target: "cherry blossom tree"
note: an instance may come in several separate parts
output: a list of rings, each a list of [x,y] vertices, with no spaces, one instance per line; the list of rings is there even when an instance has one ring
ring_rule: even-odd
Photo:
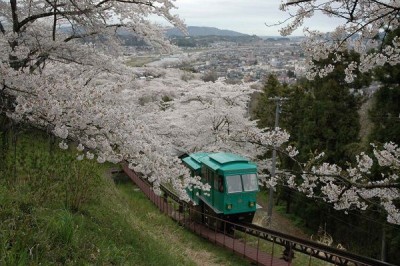
[[[125,104],[131,106],[136,103],[136,119],[142,121],[148,128],[163,144],[162,149],[176,157],[182,150],[187,153],[199,151],[206,151],[211,152],[224,151],[238,153],[257,161],[257,156],[266,152],[267,148],[251,142],[250,138],[256,136],[264,136],[273,146],[280,146],[289,139],[289,133],[275,130],[275,139],[265,135],[265,130],[256,127],[256,121],[252,121],[247,113],[247,105],[250,95],[253,91],[249,84],[235,85],[227,85],[223,80],[219,80],[214,83],[202,81],[200,76],[188,81],[181,80],[182,70],[165,69],[163,79],[142,80],[136,81],[134,87],[138,88],[136,93],[132,93],[132,90],[123,90]],[[269,164],[260,164],[260,169],[265,169]],[[266,176],[260,175],[263,181],[267,182]]]
[[[74,66],[58,63],[52,63],[42,71],[40,78],[30,74],[31,93],[16,93],[16,109],[7,115],[15,121],[27,122],[43,129],[49,129],[61,140],[59,147],[67,150],[70,139],[78,143],[77,152],[77,160],[96,158],[99,163],[107,161],[115,163],[125,160],[129,162],[130,167],[141,173],[153,183],[155,191],[159,191],[160,184],[170,183],[183,199],[187,198],[184,188],[194,186],[206,188],[197,177],[191,177],[187,169],[182,166],[177,157],[176,151],[183,150],[187,152],[202,151],[228,151],[240,153],[254,159],[267,150],[246,140],[248,136],[262,135],[266,134],[256,127],[255,121],[251,121],[246,113],[246,104],[252,91],[248,85],[228,85],[220,80],[215,83],[202,82],[199,77],[186,82],[181,79],[182,71],[171,69],[162,70],[149,68],[132,70],[114,60],[115,67],[119,68],[118,73],[108,72],[97,73],[90,83],[86,80],[90,74],[91,68],[87,66]],[[132,72],[137,72],[136,76],[145,71],[161,78],[142,80],[133,78]],[[278,137],[268,141],[283,143],[288,140],[289,135],[285,133],[282,140]],[[240,134],[243,138],[241,142],[236,141]]]
[[[306,20],[312,17],[317,13],[321,13],[331,18],[340,18],[343,22],[337,28],[328,34],[315,30],[304,28],[304,32],[307,38],[303,45],[304,50],[309,57],[307,73],[307,77],[312,79],[317,75],[323,77],[334,70],[336,62],[342,61],[342,52],[348,49],[353,49],[361,55],[360,62],[351,61],[347,63],[347,67],[345,71],[347,82],[352,82],[357,71],[364,73],[378,66],[383,66],[384,64],[395,65],[400,63],[400,39],[398,36],[389,42],[385,42],[388,32],[398,28],[400,25],[400,3],[396,0],[342,0],[338,1],[330,0],[282,0],[280,9],[289,13],[289,18],[284,22],[285,26],[281,30],[281,35],[289,35],[295,30],[301,27]],[[327,59],[329,56],[332,61],[321,67],[314,65],[313,60]]]
[[[222,133],[229,135],[245,125],[255,124],[244,119],[244,100],[249,98],[240,85],[228,91],[222,82],[212,86],[201,81],[185,82],[178,79],[182,73],[145,83],[135,80],[142,70],[134,70],[125,66],[117,57],[119,51],[116,29],[121,28],[127,29],[166,50],[172,48],[164,38],[159,27],[153,25],[145,18],[152,14],[163,16],[176,26],[182,26],[181,20],[169,14],[173,1],[57,1],[0,1],[0,16],[1,36],[0,40],[1,112],[15,123],[27,123],[51,132],[60,139],[59,147],[67,150],[70,141],[78,142],[77,159],[95,159],[101,163],[107,161],[116,163],[124,160],[128,161],[131,167],[140,172],[154,184],[157,191],[161,183],[170,183],[185,199],[185,187],[194,185],[208,188],[200,183],[198,177],[190,177],[188,170],[182,167],[173,150],[179,146],[188,150],[204,149],[213,150],[229,147],[222,139]],[[162,77],[164,73],[158,69],[145,69],[155,77]],[[171,98],[171,106],[163,99],[156,96],[162,92]],[[147,95],[156,102],[145,103]],[[177,117],[183,113],[188,113],[187,119]],[[166,123],[172,120],[176,121],[177,125]],[[200,132],[201,140],[197,139]]]
[[[324,33],[304,27],[306,39],[303,43],[303,48],[308,58],[307,78],[312,79],[326,76],[333,71],[339,62],[347,64],[345,71],[345,81],[351,83],[357,73],[366,73],[380,66],[394,66],[400,63],[400,40],[398,36],[393,38],[390,33],[399,28],[400,24],[399,20],[400,2],[395,0],[384,1],[374,0],[281,0],[281,9],[289,14],[289,19],[277,24],[284,25],[281,31],[281,35],[289,35],[295,30],[303,26],[304,22],[319,12],[328,17],[341,19],[343,23],[330,33]],[[400,172],[399,163],[400,148],[394,142],[388,142],[379,147],[373,144],[373,157],[362,153],[355,158],[356,163],[344,168],[337,165],[324,162],[320,157],[312,158],[305,164],[298,162],[300,171],[297,176],[283,174],[290,186],[312,197],[319,197],[328,202],[333,203],[335,208],[347,210],[354,208],[364,209],[371,204],[379,204],[387,213],[387,220],[391,223],[400,224],[399,200],[400,196],[400,184],[398,178]],[[361,55],[359,62],[354,61],[344,62],[343,55],[348,50],[353,50]],[[381,171],[381,177],[377,177],[372,174],[372,167],[378,167]],[[322,61],[326,64],[314,64]]]
[[[400,149],[397,144],[391,142],[386,144],[379,148],[373,145],[373,155],[372,157],[364,153],[356,156],[356,164],[343,168],[335,164],[323,162],[309,164],[307,167],[300,167],[302,170],[295,175],[292,173],[283,173],[281,174],[289,186],[305,194],[310,197],[320,198],[328,203],[332,203],[335,209],[347,211],[353,209],[359,209],[364,210],[371,205],[379,205],[386,211],[388,223],[400,224],[400,211],[398,205],[400,185],[399,181]],[[381,178],[376,178],[372,172],[373,167],[379,167],[381,170]],[[322,153],[313,159],[321,161],[324,155]]]
[[[211,151],[222,150],[240,153],[253,159],[271,148],[278,149],[294,159],[297,152],[295,148],[285,145],[289,139],[289,133],[279,129],[258,129],[247,113],[247,104],[251,91],[247,85],[227,85],[221,79],[214,83],[203,82],[197,78],[186,81],[181,80],[182,72],[177,70],[153,68],[135,69],[124,66],[122,58],[118,56],[120,50],[116,30],[120,28],[131,30],[149,42],[165,50],[173,49],[163,37],[161,29],[148,21],[148,15],[158,15],[167,18],[173,25],[182,27],[181,21],[170,13],[174,1],[163,0],[143,1],[123,0],[110,1],[12,0],[0,2],[0,112],[16,123],[27,123],[49,131],[61,139],[59,146],[63,149],[71,148],[70,141],[77,142],[77,159],[95,159],[101,163],[107,161],[116,163],[125,160],[134,169],[140,172],[153,183],[157,192],[161,183],[170,183],[186,200],[185,187],[197,186],[207,189],[197,177],[191,177],[188,171],[180,163],[175,151],[182,149],[186,151]],[[315,195],[317,186],[326,200],[335,204],[339,208],[365,207],[372,198],[387,209],[389,222],[400,223],[398,207],[395,202],[398,191],[399,148],[394,144],[387,144],[382,150],[375,146],[375,159],[370,158],[363,154],[357,159],[358,165],[344,169],[334,165],[323,164],[303,170],[302,181],[289,177],[289,184],[310,195]],[[374,182],[367,178],[374,160],[386,169],[382,181]],[[316,1],[286,1],[288,5],[308,6]],[[274,187],[278,181],[260,175],[261,181]],[[156,79],[143,81],[136,79],[145,71]],[[261,170],[269,167],[267,160],[259,164]],[[394,56],[388,62],[395,63]],[[397,49],[393,41],[393,49]]]
[[[0,75],[1,79],[0,106],[1,115],[6,115],[15,123],[27,123],[50,131],[63,140],[60,144],[60,148],[68,148],[68,140],[79,142],[77,159],[83,159],[84,153],[89,160],[96,156],[99,162],[109,161],[118,162],[124,159],[136,160],[134,167],[142,166],[143,174],[149,174],[150,170],[145,171],[145,166],[153,169],[152,176],[156,176],[158,180],[167,181],[173,177],[184,175],[189,176],[184,168],[176,168],[177,160],[166,159],[164,152],[155,152],[154,148],[163,146],[147,128],[146,124],[132,118],[131,109],[117,108],[118,91],[129,85],[135,73],[116,59],[121,50],[118,41],[117,29],[123,29],[131,32],[164,51],[169,51],[174,49],[165,38],[161,27],[150,22],[148,17],[152,15],[162,16],[172,24],[183,29],[183,23],[177,16],[171,15],[170,11],[174,8],[173,1],[163,0],[141,1],[89,1],[34,0],[24,1],[0,1]],[[161,181],[154,184],[156,188]]]
[[[13,92],[21,90],[30,93],[29,86],[25,86],[29,80],[33,82],[40,79],[41,70],[50,62],[56,62],[73,65],[85,65],[91,67],[90,71],[84,71],[82,77],[91,71],[91,75],[86,76],[88,83],[93,77],[94,73],[99,73],[103,71],[117,71],[109,57],[104,56],[104,50],[115,55],[121,50],[118,45],[117,29],[124,29],[165,50],[170,50],[171,46],[165,38],[161,27],[153,24],[149,21],[148,16],[153,15],[162,16],[174,25],[183,29],[183,24],[177,16],[171,15],[170,11],[174,8],[173,1],[163,0],[141,1],[132,0],[124,1],[95,1],[87,0],[83,1],[39,0],[15,0],[7,1],[1,0],[0,5],[0,67],[2,79],[2,98],[8,99],[7,105],[4,100],[3,108],[9,108],[13,105],[11,96]],[[88,41],[89,36],[94,43],[82,45],[82,40]]]

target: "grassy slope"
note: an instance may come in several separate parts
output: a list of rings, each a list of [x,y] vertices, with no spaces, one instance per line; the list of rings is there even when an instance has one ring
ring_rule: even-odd
[[[211,265],[215,264],[234,265],[246,265],[245,261],[222,249],[214,246],[202,239],[186,231],[163,215],[129,182],[120,182],[116,184],[104,174],[109,167],[86,160],[77,162],[75,151],[61,151],[56,147],[51,149],[47,138],[40,133],[30,133],[19,136],[15,158],[13,150],[14,146],[1,144],[2,151],[0,164],[0,265],[74,264],[174,265]],[[5,147],[9,148],[6,153]]]

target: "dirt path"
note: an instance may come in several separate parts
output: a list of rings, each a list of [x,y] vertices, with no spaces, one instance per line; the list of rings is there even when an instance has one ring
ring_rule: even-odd
[[[266,209],[267,204],[262,202],[257,202],[263,207],[257,211],[253,220],[253,223],[267,228],[287,234],[297,237],[305,239],[310,239],[310,236],[308,235],[299,228],[294,225],[292,221],[283,215],[279,213],[273,209],[272,216],[272,220],[270,225],[268,225],[267,220],[267,207]]]

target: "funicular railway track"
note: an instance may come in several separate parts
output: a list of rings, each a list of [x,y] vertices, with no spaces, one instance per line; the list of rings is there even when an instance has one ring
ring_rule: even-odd
[[[139,175],[129,168],[127,164],[123,164],[123,170],[130,178],[142,191],[160,210],[186,228],[218,245],[223,246],[259,265],[291,265],[291,258],[287,257],[283,260],[283,254],[274,254],[274,245],[283,246],[285,249],[284,254],[294,254],[295,251],[309,256],[308,265],[316,265],[311,263],[313,257],[336,265],[348,265],[395,266],[392,264],[362,256],[314,242],[309,240],[299,238],[252,224],[246,223],[233,223],[200,212],[187,202],[181,201],[177,195],[167,188],[163,186],[161,188],[163,195],[159,196],[154,193],[152,189],[152,185],[146,180],[142,179]],[[195,217],[206,216],[211,220],[223,225],[220,229],[196,222]],[[272,243],[272,252],[266,253],[264,242]]]

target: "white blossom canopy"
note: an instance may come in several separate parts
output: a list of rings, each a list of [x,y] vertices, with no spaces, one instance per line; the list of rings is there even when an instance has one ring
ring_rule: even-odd
[[[357,71],[364,73],[378,66],[383,66],[384,64],[395,65],[400,63],[400,38],[396,37],[390,42],[386,42],[387,33],[400,27],[400,2],[395,0],[282,0],[280,9],[291,14],[285,23],[288,22],[281,30],[281,35],[288,35],[303,25],[304,21],[318,13],[322,13],[328,17],[333,17],[342,19],[343,23],[337,27],[334,31],[327,34],[314,30],[308,28],[304,28],[304,33],[308,37],[303,44],[304,51],[309,57],[307,73],[307,77],[312,79],[318,75],[322,77],[328,74],[334,70],[335,63],[342,61],[342,52],[352,48],[361,55],[360,62],[348,62],[345,71],[347,82],[352,82]],[[327,59],[329,55],[333,55],[329,63],[322,67],[319,67],[313,64],[313,60]]]
[[[390,32],[397,30],[400,25],[400,1],[396,0],[281,0],[280,9],[287,12],[289,16],[286,20],[277,24],[284,25],[281,29],[281,35],[289,35],[295,30],[303,26],[304,22],[319,12],[329,18],[339,18],[344,22],[329,34],[307,28],[303,28],[306,38],[302,45],[308,59],[306,75],[308,79],[325,76],[334,71],[338,63],[345,64],[345,82],[352,83],[357,73],[366,73],[381,65],[394,66],[400,64],[400,36],[390,36]],[[300,181],[293,175],[288,178],[288,184],[311,197],[316,196],[334,204],[337,209],[365,208],[369,205],[378,202],[388,213],[387,220],[391,223],[400,224],[399,202],[400,198],[399,168],[400,150],[397,144],[390,142],[379,148],[374,145],[374,158],[362,153],[356,158],[357,164],[344,169],[335,164],[323,163],[314,166],[302,174]],[[353,50],[361,55],[359,61],[344,62],[343,56],[347,50]],[[382,176],[378,179],[371,174],[371,169],[378,164]],[[323,60],[324,64],[315,64],[314,62]],[[318,161],[319,157],[311,160]]]
[[[59,144],[60,148],[67,149],[70,141],[78,142],[77,159],[95,159],[99,162],[127,160],[131,167],[142,173],[153,182],[156,191],[161,183],[170,183],[186,200],[185,187],[196,186],[206,188],[197,177],[191,177],[187,169],[183,168],[174,152],[177,148],[187,151],[207,150],[211,151],[220,150],[236,152],[253,159],[271,148],[279,149],[292,158],[298,153],[294,147],[282,148],[289,139],[289,133],[281,130],[258,129],[254,121],[250,121],[247,115],[246,105],[251,91],[247,85],[226,85],[221,79],[215,83],[205,83],[195,78],[186,82],[181,79],[183,73],[176,70],[148,69],[133,69],[123,65],[123,59],[115,55],[119,45],[111,39],[118,27],[125,27],[163,48],[170,48],[159,29],[146,19],[151,14],[164,16],[175,25],[180,26],[182,21],[169,14],[173,1],[161,0],[144,2],[131,0],[117,1],[61,1],[20,1],[0,1],[0,101],[0,112],[17,122],[23,122],[49,130],[62,140]],[[399,208],[395,205],[399,194],[399,158],[400,150],[396,144],[388,143],[383,148],[375,147],[374,159],[362,153],[357,159],[357,165],[344,169],[336,165],[321,163],[304,172],[300,183],[291,176],[287,183],[312,196],[321,191],[319,195],[340,209],[359,208],[363,209],[373,200],[387,211],[389,222],[400,224]],[[85,44],[78,39],[90,36],[107,36],[108,46],[99,47],[100,42]],[[374,163],[382,167],[382,181],[371,181],[370,170]],[[289,4],[305,8],[315,8],[316,1],[284,1]],[[140,82],[135,78],[145,71],[156,79]],[[270,186],[276,186],[278,179],[271,180],[260,174],[261,180]],[[323,48],[316,48],[315,58],[324,58]],[[397,50],[385,61],[396,63]],[[348,3],[348,1],[325,1],[327,8],[335,3]],[[396,16],[390,21],[392,28],[398,24]],[[269,167],[265,161],[259,164],[261,170]],[[370,9],[381,2],[371,0]],[[388,5],[397,8],[398,2],[390,1]],[[312,15],[304,10],[296,15],[301,19],[302,13]],[[67,25],[73,30],[65,31],[61,29]],[[328,50],[342,47],[326,46]],[[398,44],[393,43],[392,48],[398,49]]]

